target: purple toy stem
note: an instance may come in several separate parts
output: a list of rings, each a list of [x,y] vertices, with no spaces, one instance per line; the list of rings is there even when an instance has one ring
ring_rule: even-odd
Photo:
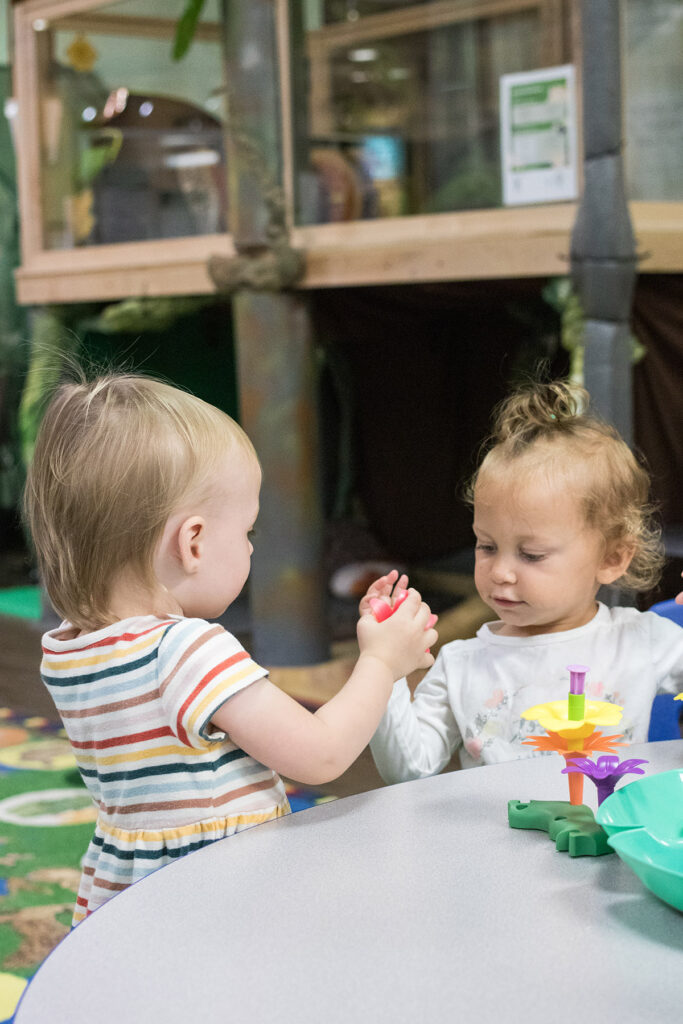
[[[594,780],[597,788],[597,803],[599,807],[607,797],[611,796],[615,789],[618,779],[613,776],[611,776],[603,780]]]
[[[584,694],[585,678],[589,667],[581,665],[570,665],[566,667],[570,674],[570,687],[569,692],[572,694]]]
[[[607,775],[603,778],[593,778],[597,791],[597,803],[599,807],[603,801],[614,792],[616,785],[619,780],[619,776],[615,774],[620,762],[618,755],[603,755],[598,760],[598,764]]]

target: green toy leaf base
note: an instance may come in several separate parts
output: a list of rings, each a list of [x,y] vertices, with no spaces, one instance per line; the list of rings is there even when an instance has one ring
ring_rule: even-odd
[[[508,822],[512,828],[544,830],[555,843],[557,851],[568,852],[570,857],[585,856],[599,856],[615,852],[607,845],[607,834],[596,822],[592,810],[585,805],[573,805],[567,801],[539,801],[533,800],[526,802],[511,799],[508,803]]]

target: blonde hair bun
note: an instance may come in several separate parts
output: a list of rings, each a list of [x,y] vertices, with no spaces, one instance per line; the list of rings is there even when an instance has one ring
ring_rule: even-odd
[[[549,383],[528,384],[520,388],[501,402],[494,411],[493,441],[498,444],[509,442],[516,446],[524,447],[541,436],[548,436],[561,431],[565,431],[584,420],[589,406],[589,393],[581,386],[566,381],[556,381]]]

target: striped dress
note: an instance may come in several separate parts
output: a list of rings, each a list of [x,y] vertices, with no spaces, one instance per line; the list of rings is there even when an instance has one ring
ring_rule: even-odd
[[[44,635],[41,675],[62,718],[84,781],[98,809],[95,833],[82,862],[83,869],[73,921],[74,925],[116,893],[160,867],[215,840],[290,812],[284,786],[277,774],[249,756],[211,725],[211,718],[231,696],[266,675],[232,635],[218,625],[198,619],[146,616],[127,619],[76,639],[60,639],[68,624]]]

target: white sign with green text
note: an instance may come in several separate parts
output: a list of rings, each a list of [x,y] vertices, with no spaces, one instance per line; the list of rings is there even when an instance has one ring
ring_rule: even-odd
[[[577,142],[575,80],[573,65],[565,65],[533,71],[501,75],[500,83],[501,155],[504,206],[574,200],[577,196]]]

